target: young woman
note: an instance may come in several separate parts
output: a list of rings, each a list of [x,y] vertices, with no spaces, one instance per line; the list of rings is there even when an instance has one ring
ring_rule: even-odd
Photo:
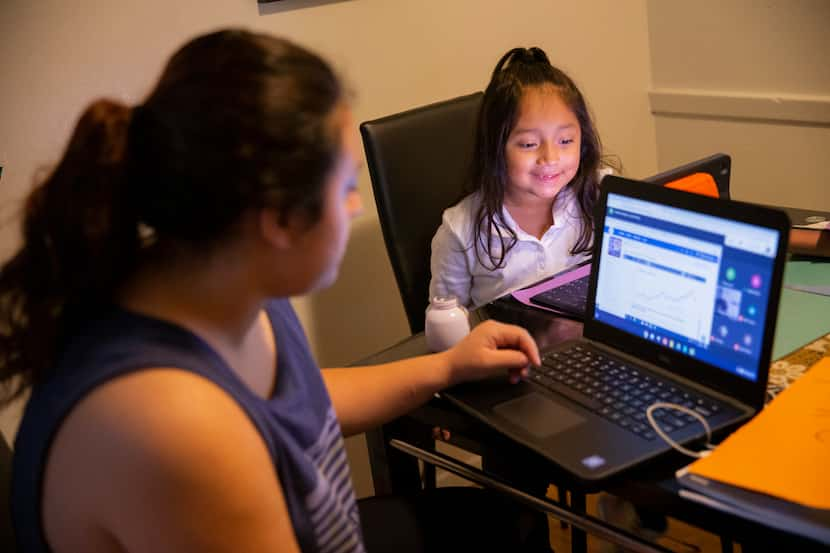
[[[31,396],[16,440],[12,506],[18,541],[22,552],[364,551],[363,538],[341,436],[354,434],[413,409],[447,384],[499,374],[519,379],[530,363],[539,363],[537,348],[525,330],[488,322],[448,352],[376,367],[318,370],[287,298],[325,287],[335,280],[352,218],[362,209],[354,182],[360,154],[343,86],[330,67],[317,56],[285,40],[241,31],[220,31],[193,39],[171,58],[153,92],[136,107],[98,99],[85,110],[55,171],[31,193],[25,209],[23,246],[0,272],[0,376],[13,395],[31,387]]]

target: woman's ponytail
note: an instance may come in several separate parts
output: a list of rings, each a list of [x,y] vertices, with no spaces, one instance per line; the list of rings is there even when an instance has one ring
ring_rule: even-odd
[[[16,397],[29,385],[42,379],[53,363],[67,326],[80,320],[83,311],[93,310],[110,299],[114,289],[134,265],[138,251],[137,220],[128,191],[126,174],[128,143],[127,138],[131,115],[130,107],[110,100],[99,100],[90,105],[80,118],[62,159],[48,178],[33,190],[26,201],[23,219],[23,246],[0,270],[0,383],[5,384],[0,403]]]

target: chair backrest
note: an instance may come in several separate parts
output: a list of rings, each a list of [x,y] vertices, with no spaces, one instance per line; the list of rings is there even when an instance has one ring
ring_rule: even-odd
[[[443,210],[461,198],[464,181],[472,155],[475,123],[483,94],[476,93],[424,106],[363,123],[360,127],[376,204],[383,236],[412,334],[423,331],[430,276],[430,246],[432,237],[440,225]]]
[[[730,199],[730,193],[731,159],[729,155],[721,153],[717,153],[665,171],[642,180],[667,187],[723,199]]]

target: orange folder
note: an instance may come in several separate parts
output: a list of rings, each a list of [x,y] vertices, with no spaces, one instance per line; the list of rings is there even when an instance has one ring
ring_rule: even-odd
[[[830,509],[830,357],[825,357],[779,395],[754,418],[732,434],[710,455],[694,462],[687,468],[690,473],[723,483],[770,495],[813,508]]]

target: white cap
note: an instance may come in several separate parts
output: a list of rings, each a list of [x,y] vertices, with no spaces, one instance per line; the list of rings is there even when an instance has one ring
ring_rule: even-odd
[[[434,296],[431,301],[431,306],[437,309],[449,309],[454,308],[458,306],[458,301],[457,297],[453,296]]]

